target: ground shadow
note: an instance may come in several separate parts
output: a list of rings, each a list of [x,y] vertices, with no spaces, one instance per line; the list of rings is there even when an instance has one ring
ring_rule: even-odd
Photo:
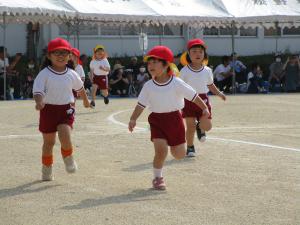
[[[148,201],[152,201],[161,200],[161,197],[157,198],[148,198],[151,196],[159,196],[166,193],[166,191],[159,191],[152,189],[138,189],[126,194],[111,196],[102,198],[92,199],[86,199],[75,205],[66,206],[62,207],[62,209],[67,210],[82,209],[95,207],[105,205],[115,204],[119,204],[133,202]]]
[[[49,185],[49,183],[38,180],[29,183],[23,184],[19,186],[11,188],[4,189],[0,189],[0,199],[25,194],[39,192],[52,188],[53,188],[61,185]],[[33,186],[39,184],[40,184],[43,183],[46,185],[35,187]]]
[[[147,163],[135,165],[122,169],[123,171],[130,172],[142,171],[152,169],[153,166],[152,161],[151,163]],[[176,164],[189,163],[193,163],[195,162],[195,158],[184,158],[180,160],[174,160],[176,159],[169,160],[165,162],[164,167],[167,166],[171,166]]]

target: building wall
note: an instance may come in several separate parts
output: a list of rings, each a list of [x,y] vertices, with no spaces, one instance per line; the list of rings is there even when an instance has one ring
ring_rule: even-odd
[[[276,52],[276,46],[278,51],[285,52],[300,53],[300,36],[296,35],[290,36],[283,36],[278,39],[276,44],[276,37],[264,37],[263,29],[259,28],[257,37],[235,37],[235,51],[241,55],[256,55]],[[142,55],[142,51],[139,46],[139,41],[138,36],[80,36],[79,47],[82,53],[90,55],[92,54],[92,50],[96,44],[103,44],[107,49],[110,56],[123,56]],[[26,24],[10,24],[7,26],[6,39],[8,51],[11,56],[18,52],[26,53]],[[204,38],[208,46],[208,53],[211,55],[229,55],[232,51],[232,40],[230,36],[203,36],[203,33],[199,32],[196,37]],[[189,38],[193,38],[187,35],[187,31],[185,31],[183,36],[148,36],[148,49],[155,45],[159,45],[161,44],[169,46],[174,52],[176,54],[180,53],[185,50],[186,40]],[[42,25],[40,38],[39,53],[45,47],[47,46],[48,41],[55,37],[59,36],[59,30],[57,24],[51,24],[49,25]],[[77,41],[72,35],[70,41],[72,45],[77,46]],[[3,45],[3,30],[0,26],[1,35],[0,36],[0,45]],[[67,38],[65,35],[61,37]]]

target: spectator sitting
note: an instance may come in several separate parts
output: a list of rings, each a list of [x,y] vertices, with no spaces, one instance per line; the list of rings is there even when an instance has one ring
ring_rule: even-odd
[[[8,70],[9,66],[9,61],[7,57],[5,56],[4,55],[4,48],[2,45],[0,48],[0,99],[3,99],[4,97],[4,60],[5,62],[6,71]],[[5,52],[7,56],[7,51],[5,48]]]
[[[285,71],[284,75],[285,81],[285,91],[288,92],[296,92],[299,84],[300,68],[300,63],[298,55],[291,55],[293,56],[289,57],[283,67],[283,68]]]
[[[247,68],[242,62],[238,60],[238,55],[235,53],[234,52],[231,56],[231,60],[230,64],[231,68],[233,68],[235,72],[236,82],[238,82],[240,84],[245,83],[247,79],[246,78],[246,73],[245,73]]]
[[[213,73],[215,78],[217,87],[221,90],[219,91],[224,91],[228,93],[230,92],[230,88],[232,85],[232,76],[233,74],[232,69],[229,63],[230,63],[230,58],[227,56],[223,56],[222,59],[222,64],[218,65],[214,71]]]
[[[140,72],[137,76],[136,87],[137,85],[137,93],[139,94],[142,88],[145,83],[145,82],[149,80],[149,76],[146,72],[146,70],[145,66],[141,66],[139,69],[139,73]]]
[[[27,67],[23,60],[22,59],[23,56],[22,53],[16,53],[15,57],[14,58],[9,67],[9,71],[8,69],[10,82],[10,88],[13,88],[13,97],[16,98],[20,98],[22,93],[21,92],[23,85],[25,82],[25,78],[24,73]]]
[[[264,82],[262,78],[262,71],[260,67],[257,63],[253,63],[252,65],[252,69],[248,74],[248,79],[247,77],[248,83],[248,93],[260,93],[264,91]]]
[[[124,73],[122,68],[118,68],[120,69],[115,70],[110,80],[111,89],[111,93],[120,95],[120,97],[126,96],[127,95],[128,85],[129,87],[129,82],[128,78],[127,78],[125,73]]]
[[[28,62],[28,63],[25,74],[25,82],[23,88],[23,97],[26,98],[32,98],[32,91],[34,79],[36,76],[38,72],[37,67],[33,59],[30,59]]]
[[[282,81],[282,77],[284,76],[284,72],[283,67],[282,58],[280,54],[276,54],[275,57],[275,62],[272,63],[269,68],[270,72],[269,78],[268,80],[270,84],[271,88],[271,90],[281,89]]]

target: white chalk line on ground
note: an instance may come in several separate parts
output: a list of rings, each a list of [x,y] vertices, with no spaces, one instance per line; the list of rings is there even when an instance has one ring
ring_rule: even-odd
[[[252,142],[239,140],[229,139],[214,137],[208,137],[208,139],[221,141],[226,142],[230,142],[243,144],[254,145],[262,147],[266,147],[270,148],[287,150],[292,151],[300,152],[300,149],[295,148],[285,147],[267,144]],[[114,117],[117,115],[131,110],[121,110],[123,111],[119,111],[112,114],[106,119],[109,120],[109,121],[118,125],[120,125],[124,127],[127,127],[128,125],[119,121]],[[136,127],[135,129],[138,131],[144,131],[148,130],[146,128]],[[250,127],[255,129],[257,129],[254,127]],[[237,127],[233,128],[231,129],[237,129],[235,128]],[[267,127],[263,128],[266,129],[266,128]]]

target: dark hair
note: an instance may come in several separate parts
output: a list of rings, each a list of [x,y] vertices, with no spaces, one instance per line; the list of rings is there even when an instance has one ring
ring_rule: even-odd
[[[223,65],[225,63],[223,62],[230,61],[230,57],[228,56],[224,56],[222,57],[222,61]]]
[[[257,62],[253,62],[251,66],[251,70],[257,69],[257,68],[259,65]]]
[[[71,69],[75,70],[75,63],[71,60],[69,60],[66,66]]]
[[[42,63],[41,70],[42,70],[47,67],[50,66],[52,66],[52,62],[49,60],[47,56],[46,56],[43,62]]]
[[[148,62],[150,60],[157,60],[161,62],[162,62],[163,66],[165,66],[169,63],[165,60],[153,57],[149,57],[147,61]],[[170,66],[169,68],[168,66],[167,73],[169,73],[171,69],[170,70]]]
[[[191,47],[188,51],[186,55],[186,59],[189,64],[192,63],[191,59],[189,55],[189,51],[194,48],[202,48],[204,51],[204,59],[202,60],[208,60],[208,55],[205,48],[201,45],[195,45]]]

